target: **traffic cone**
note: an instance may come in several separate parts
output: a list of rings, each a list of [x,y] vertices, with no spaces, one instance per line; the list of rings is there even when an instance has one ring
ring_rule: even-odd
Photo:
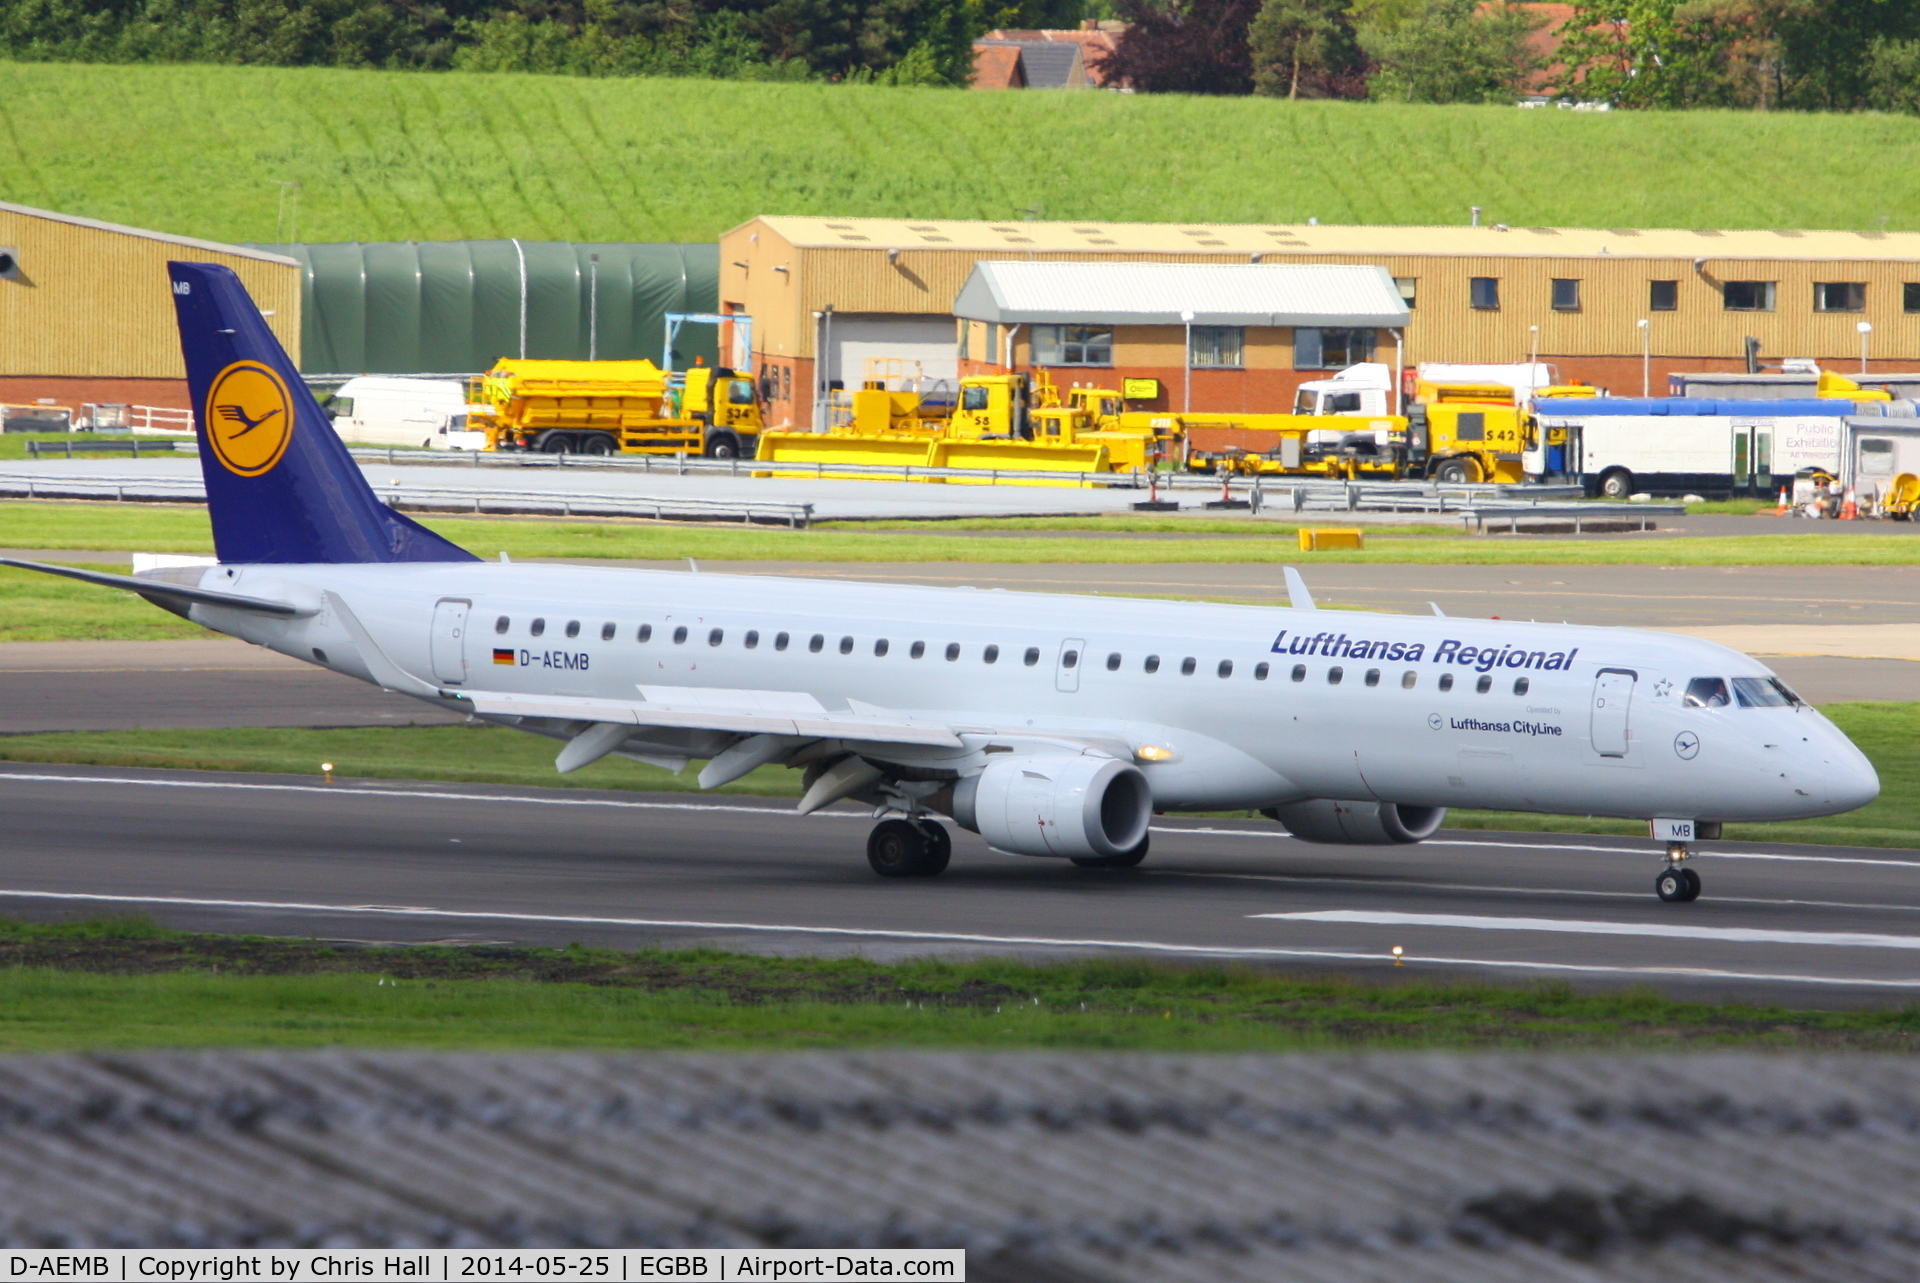
[[[1854,488],[1849,485],[1844,492],[1843,501],[1839,517],[1844,520],[1858,519],[1858,511]]]
[[[1788,516],[1791,510],[1789,491],[1788,487],[1782,486],[1779,491],[1777,516]]]

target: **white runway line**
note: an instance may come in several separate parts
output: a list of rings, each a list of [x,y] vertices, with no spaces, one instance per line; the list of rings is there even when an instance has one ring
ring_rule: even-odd
[[[77,893],[0,888],[0,898],[354,915],[781,934],[1024,947],[1121,950],[1194,957],[1293,959],[1388,963],[1386,953],[1258,947],[1214,946],[1151,941],[1013,936],[806,925],[456,910],[421,906],[359,905]],[[1871,978],[1746,972],[1712,968],[1627,966],[1431,956],[1423,955],[1408,962],[1517,971],[1782,983],[1920,990],[1920,978]]]
[[[1497,931],[1514,931],[1666,938],[1737,943],[1756,943],[1894,949],[1920,949],[1920,936],[1851,932],[1819,932],[1773,929],[1630,923],[1522,917],[1503,917],[1354,910],[1326,910],[1250,915],[1257,918],[1291,921],[1390,926],[1425,926]]]

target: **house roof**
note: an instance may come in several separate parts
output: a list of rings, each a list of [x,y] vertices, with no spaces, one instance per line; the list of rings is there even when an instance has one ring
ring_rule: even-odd
[[[1027,87],[1022,67],[1020,48],[1010,45],[987,46],[976,44],[974,48],[974,64],[970,87],[977,89],[1014,89]]]
[[[1006,222],[767,216],[759,220],[797,248],[882,248],[1033,252],[1151,253],[1295,255],[1436,255],[1568,258],[1606,255],[1635,258],[1730,260],[1920,260],[1920,231],[1617,229],[1489,226],[1277,225],[1188,223]]]
[[[1324,264],[1231,264],[985,261],[976,264],[954,303],[954,314],[965,319],[1007,323],[1183,324],[1256,326],[1341,325],[1398,327],[1406,325],[1410,314],[1390,275],[1379,267]]]
[[[1027,88],[1036,89],[1086,87],[1090,84],[1079,44],[1074,43],[1039,41],[999,41],[987,39],[975,43],[977,48],[1010,48],[1017,51]]]
[[[203,240],[91,219],[12,203],[0,202],[0,212],[9,213],[82,227],[103,232],[176,245],[184,248],[216,252],[226,255],[298,267],[300,261],[284,255],[235,245]]]

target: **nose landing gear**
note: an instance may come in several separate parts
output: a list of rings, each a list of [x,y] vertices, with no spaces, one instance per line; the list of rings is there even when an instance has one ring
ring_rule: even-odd
[[[1669,843],[1666,854],[1667,866],[1657,875],[1655,887],[1658,898],[1664,902],[1681,903],[1695,901],[1701,893],[1702,885],[1699,875],[1683,864],[1691,855],[1688,845],[1682,842]]]
[[[878,876],[894,878],[937,876],[947,868],[951,854],[951,837],[943,825],[923,818],[909,819],[894,818],[881,821],[871,832],[868,842],[868,857],[871,868]]]

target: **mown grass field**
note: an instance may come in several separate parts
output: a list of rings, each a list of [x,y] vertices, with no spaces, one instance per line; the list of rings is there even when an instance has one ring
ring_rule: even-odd
[[[1279,976],[1251,969],[1095,959],[1041,965],[1002,960],[903,963],[754,957],[706,951],[625,953],[584,949],[343,948],[312,942],[174,933],[133,919],[59,925],[0,922],[0,1053],[171,1047],[365,1047],[758,1050],[887,1046],[1230,1052],[1355,1049],[1586,1049],[1762,1048],[1910,1052],[1920,1047],[1920,1007],[1834,1012],[1675,1002],[1641,989],[1582,995],[1565,986],[1384,983]]]
[[[210,638],[216,635],[127,592],[114,591],[43,573],[0,567],[0,643],[40,641],[139,641]],[[131,565],[88,562],[86,568],[126,575]]]
[[[318,729],[125,730],[29,734],[0,737],[0,761],[255,772],[317,776],[321,762],[333,762],[337,778],[432,781],[665,792],[696,791],[697,768],[677,775],[644,764],[610,758],[562,777],[552,767],[558,743],[495,727],[437,726]],[[1882,796],[1870,806],[1845,815],[1797,823],[1729,825],[1726,838],[1735,841],[1795,841],[1849,845],[1920,847],[1920,703],[1856,703],[1828,705],[1823,709],[1873,761],[1882,779]],[[1645,835],[1645,823],[1532,814],[1455,810],[1449,813],[1448,827]],[[798,797],[800,772],[766,766],[720,791],[772,797]]]
[[[220,241],[502,238],[699,242],[758,214],[1010,219],[1030,209],[1051,220],[1460,224],[1477,204],[1490,222],[1531,225],[1872,229],[1920,228],[1920,170],[1877,162],[1920,145],[1920,119],[1893,116],[1726,112],[1592,113],[1093,93],[1033,94],[859,86],[224,67],[0,65],[0,199]],[[296,235],[277,225],[278,181],[300,181]]]

